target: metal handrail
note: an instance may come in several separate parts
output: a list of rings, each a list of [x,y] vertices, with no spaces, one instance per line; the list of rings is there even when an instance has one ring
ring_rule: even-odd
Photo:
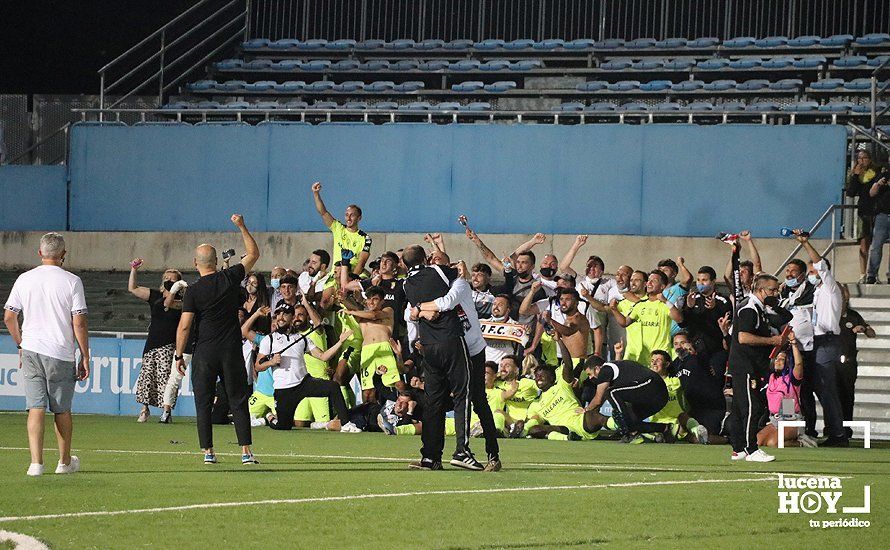
[[[884,149],[890,154],[890,146],[882,142],[875,134],[874,129],[874,125],[872,132],[866,129],[853,123],[847,123],[848,128],[852,129],[856,134],[859,134],[865,137],[877,145]]]
[[[72,123],[68,122],[48,135],[44,137],[27,149],[6,163],[12,165],[46,143],[60,133],[67,133]]]
[[[872,71],[870,97],[871,95],[871,128],[874,131],[878,124],[878,119],[890,111],[890,104],[877,112],[877,103],[879,99],[890,87],[890,80],[878,89],[878,78],[881,72],[890,66],[890,57],[879,66]]]
[[[248,29],[246,24],[233,35],[230,37],[222,44],[198,61],[172,81],[163,87],[163,93],[174,86],[194,70],[200,66],[204,65],[210,59],[219,53],[223,49],[234,39],[242,35]]]
[[[855,244],[855,241],[851,242],[841,242],[838,238],[837,216],[836,211],[841,210],[856,209],[857,205],[831,204],[809,231],[810,236],[814,234],[830,216],[832,226],[830,243],[820,255],[824,258],[830,251],[832,255],[831,261],[832,265],[836,265],[836,248],[842,244]],[[778,277],[789,261],[796,257],[803,247],[802,243],[798,243],[794,249],[779,266],[774,275]]]

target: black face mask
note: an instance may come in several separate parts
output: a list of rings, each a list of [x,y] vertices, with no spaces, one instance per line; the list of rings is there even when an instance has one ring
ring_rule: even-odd
[[[168,280],[163,282],[163,286],[168,292],[171,290],[174,283],[173,281]]]
[[[539,273],[543,276],[547,277],[551,277],[556,274],[556,269],[547,267],[549,268],[541,268]]]
[[[764,305],[768,306],[769,307],[775,307],[779,305],[779,300],[777,296],[773,295],[770,295],[765,297],[763,301]]]

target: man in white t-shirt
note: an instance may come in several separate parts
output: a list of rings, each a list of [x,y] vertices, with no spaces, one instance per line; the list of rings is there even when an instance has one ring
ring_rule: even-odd
[[[71,454],[72,424],[71,405],[76,381],[88,378],[90,360],[87,321],[87,309],[82,281],[79,277],[62,269],[66,250],[64,239],[59,233],[47,233],[41,239],[38,253],[42,261],[41,265],[19,276],[14,285],[5,306],[4,323],[19,349],[21,382],[25,388],[26,408],[29,412],[27,422],[31,463],[27,473],[30,477],[43,474],[43,452],[45,409],[53,411],[60,456],[56,474],[69,474],[79,470],[79,459]],[[80,361],[76,363],[75,351],[79,348],[81,354]],[[23,314],[24,322],[20,329],[18,314]]]
[[[329,270],[330,256],[328,252],[319,248],[311,254],[307,262],[306,269],[298,276],[298,288],[300,293],[307,296],[311,303],[321,303],[323,293],[326,287],[334,287],[333,282],[329,282],[332,276]]]
[[[493,361],[497,363],[507,355],[518,355],[521,351],[521,346],[513,341],[490,338],[486,338],[485,361]],[[492,308],[492,315],[487,321],[512,324],[520,324],[510,317],[510,297],[504,293],[495,297]]]

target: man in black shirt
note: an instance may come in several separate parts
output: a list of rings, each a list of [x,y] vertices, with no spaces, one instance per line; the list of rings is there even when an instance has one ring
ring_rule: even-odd
[[[677,358],[670,364],[670,374],[680,379],[685,399],[689,406],[689,415],[706,428],[710,435],[724,435],[726,411],[725,399],[723,394],[726,359],[725,353],[721,354],[717,361],[701,356],[690,341],[686,332],[681,330],[673,338],[673,345]]]
[[[842,315],[840,319],[840,332],[841,352],[840,361],[835,364],[837,381],[842,413],[844,422],[853,420],[855,385],[858,374],[858,361],[857,334],[863,334],[868,338],[876,338],[876,331],[863,318],[858,312],[849,307],[849,291],[846,286],[841,286],[843,297],[843,304]],[[853,437],[852,428],[846,427],[845,431],[848,438]]]
[[[706,361],[713,355],[723,352],[723,336],[717,321],[733,308],[727,299],[716,292],[716,271],[710,266],[702,266],[698,271],[696,279],[696,289],[687,294],[683,310],[684,326],[689,334],[690,340],[698,353],[704,356]]]
[[[872,184],[868,194],[874,201],[874,228],[868,258],[867,284],[877,284],[884,243],[890,239],[890,172],[885,166],[876,177],[877,181]],[[890,267],[888,267],[888,278],[890,278]]]
[[[733,448],[732,459],[759,462],[769,462],[776,458],[758,449],[757,438],[761,419],[767,409],[764,388],[769,371],[769,356],[772,348],[783,343],[782,335],[772,335],[766,307],[778,308],[778,281],[774,276],[762,274],[754,278],[752,291],[747,300],[738,310],[733,327],[733,339],[729,356],[729,372],[732,377],[732,389],[733,395],[730,422],[731,441]]]
[[[258,464],[251,451],[251,428],[247,402],[249,385],[242,352],[241,330],[238,321],[238,310],[241,305],[240,284],[259,258],[258,245],[246,227],[242,215],[235,214],[230,218],[242,235],[246,252],[240,263],[217,272],[217,251],[212,245],[204,244],[197,247],[194,261],[201,278],[190,287],[184,298],[182,314],[177,331],[175,361],[180,374],[186,370],[183,355],[194,319],[197,334],[192,362],[192,383],[195,400],[197,426],[200,444],[205,453],[204,462],[208,464],[216,463],[213,442],[211,412],[217,378],[221,379],[225,388],[239,444],[242,448],[242,464]]]
[[[454,407],[457,448],[450,463],[455,466],[472,470],[483,470],[483,466],[474,457],[469,447],[470,415],[468,383],[470,374],[469,354],[463,339],[464,329],[458,315],[459,308],[441,312],[437,316],[420,318],[419,305],[444,296],[448,293],[451,283],[459,276],[457,270],[446,266],[424,266],[426,255],[422,247],[414,245],[404,249],[402,259],[409,271],[408,276],[404,283],[404,292],[412,310],[412,318],[419,318],[418,331],[424,359],[424,379],[426,399],[423,421],[421,460],[411,464],[412,469],[441,470],[441,457],[444,446],[444,429],[446,402],[450,394]]]

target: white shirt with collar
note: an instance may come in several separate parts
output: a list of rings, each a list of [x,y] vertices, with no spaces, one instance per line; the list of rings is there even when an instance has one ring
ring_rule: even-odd
[[[459,307],[458,315],[464,325],[465,332],[464,337],[470,355],[474,356],[485,351],[486,344],[483,338],[478,317],[476,311],[471,287],[465,279],[457,278],[451,284],[449,291],[445,296],[435,299],[434,302],[440,311],[448,311]]]
[[[580,293],[582,289],[586,290],[588,293],[592,293],[592,297],[596,300],[604,304],[608,303],[611,290],[617,287],[617,282],[613,279],[602,277],[598,279],[592,279],[585,274],[577,283],[576,288]],[[592,291],[596,288],[596,292]]]
[[[840,320],[842,308],[842,292],[826,262],[822,259],[812,265],[818,272],[822,282],[815,290],[813,304],[813,324],[815,336],[829,334],[840,335]]]

